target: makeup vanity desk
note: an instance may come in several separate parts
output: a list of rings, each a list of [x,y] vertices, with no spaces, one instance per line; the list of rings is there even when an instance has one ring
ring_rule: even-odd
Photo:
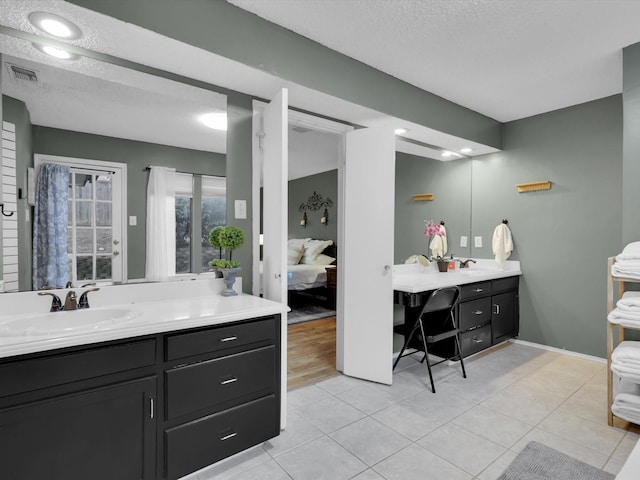
[[[439,272],[435,263],[431,262],[427,268],[419,264],[393,265],[393,276],[394,303],[404,306],[404,325],[412,325],[416,322],[425,303],[432,291],[440,288],[459,286],[461,294],[454,313],[457,326],[460,330],[461,353],[466,357],[518,335],[519,329],[519,276],[522,274],[519,261],[506,261],[504,269],[499,269],[493,259],[479,259],[467,269],[457,269],[444,272]],[[440,356],[453,356],[455,346],[452,338],[434,345],[429,351]]]

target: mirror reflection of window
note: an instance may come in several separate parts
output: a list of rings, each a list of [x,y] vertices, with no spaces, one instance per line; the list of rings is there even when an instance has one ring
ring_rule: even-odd
[[[208,237],[209,231],[216,226],[226,225],[226,181],[225,177],[200,176],[196,177],[190,174],[176,173],[175,211],[176,219],[176,274],[199,273],[212,271],[208,261],[220,258],[220,252],[209,244]],[[201,230],[201,235],[194,237],[194,228]],[[193,188],[194,182],[200,181],[201,188]],[[196,210],[201,211],[200,218],[194,218]],[[200,242],[200,248],[194,248],[193,241]],[[193,207],[199,205],[199,210]]]
[[[69,177],[69,213],[67,241],[67,250],[72,282],[112,280],[113,217],[112,175],[107,172],[86,172],[72,167]]]

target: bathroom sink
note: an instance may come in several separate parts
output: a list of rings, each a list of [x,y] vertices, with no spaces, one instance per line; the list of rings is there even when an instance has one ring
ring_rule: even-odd
[[[0,336],[8,337],[23,336],[41,336],[80,333],[85,333],[89,331],[105,331],[134,321],[141,313],[127,309],[105,308],[103,309],[86,309],[44,313],[40,314],[30,314],[15,316],[0,317]]]

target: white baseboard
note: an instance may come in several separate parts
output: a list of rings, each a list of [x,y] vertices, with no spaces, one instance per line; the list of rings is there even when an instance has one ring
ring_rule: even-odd
[[[510,339],[509,342],[523,345],[550,351],[568,355],[575,357],[582,358],[587,360],[596,361],[602,363],[606,363],[607,361],[605,358],[589,355],[558,348],[536,343],[522,340],[518,339]]]

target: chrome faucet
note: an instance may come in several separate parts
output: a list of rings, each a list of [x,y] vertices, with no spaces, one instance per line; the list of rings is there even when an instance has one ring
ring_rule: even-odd
[[[48,292],[38,292],[38,295],[42,295],[40,296],[47,295],[52,296],[52,302],[50,310],[50,312],[58,312],[62,310],[62,303],[59,297],[55,294]]]
[[[67,293],[63,308],[63,310],[74,310],[78,309],[78,306],[77,299],[75,291],[72,290]]]
[[[85,309],[89,308],[88,295],[89,292],[99,291],[101,289],[99,288],[90,288],[82,293],[78,302],[78,308],[81,309]]]
[[[476,260],[470,259],[463,261],[459,259],[458,260],[460,264],[460,268],[468,268],[469,266],[469,262],[477,263],[476,262]]]

